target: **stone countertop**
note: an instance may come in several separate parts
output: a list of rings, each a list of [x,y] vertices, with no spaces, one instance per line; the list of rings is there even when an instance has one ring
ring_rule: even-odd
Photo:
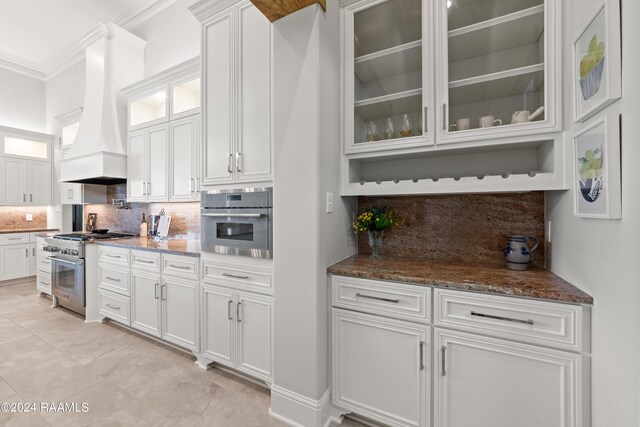
[[[354,277],[392,281],[441,288],[539,299],[558,302],[581,304],[593,304],[593,297],[546,269],[534,269],[526,271],[517,271],[509,270],[505,267],[481,265],[464,265],[431,261],[422,259],[401,259],[385,258],[376,260],[370,259],[368,255],[354,255],[331,266],[326,270],[332,274]]]
[[[35,228],[37,229],[12,229],[0,230],[0,234],[19,233],[32,233],[39,232],[37,233],[44,232],[58,232],[59,230],[60,229],[56,229],[40,228],[41,229]]]
[[[158,252],[179,255],[195,257],[200,257],[200,241],[195,239],[170,239],[163,241],[156,241],[152,238],[144,237],[129,238],[102,240],[94,241],[97,245],[128,248],[138,250]]]

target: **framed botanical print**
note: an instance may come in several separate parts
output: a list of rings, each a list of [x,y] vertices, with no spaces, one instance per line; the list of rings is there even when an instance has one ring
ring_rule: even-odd
[[[574,189],[574,212],[576,216],[587,218],[612,219],[620,219],[622,211],[621,192],[620,123],[622,117],[616,114],[609,116],[605,115],[584,127],[573,139]]]
[[[573,55],[574,69],[572,80],[574,89],[574,121],[580,123],[585,121],[621,97],[621,49],[620,26],[620,5],[619,0],[606,0],[577,37],[574,43]]]

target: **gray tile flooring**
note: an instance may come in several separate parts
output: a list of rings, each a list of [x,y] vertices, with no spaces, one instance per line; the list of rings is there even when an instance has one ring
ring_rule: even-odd
[[[267,389],[215,368],[205,371],[195,367],[194,357],[112,324],[85,323],[81,317],[63,309],[50,309],[51,299],[37,294],[34,282],[0,287],[0,402],[18,403],[43,403],[77,403],[78,412],[39,411],[28,413],[0,413],[0,426],[223,426],[227,427],[278,426],[284,425],[269,416],[270,395]],[[342,426],[362,426],[346,419]],[[82,404],[88,405],[88,412],[82,412]]]

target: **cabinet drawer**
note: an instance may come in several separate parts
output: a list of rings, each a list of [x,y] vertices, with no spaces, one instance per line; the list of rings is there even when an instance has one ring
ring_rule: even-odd
[[[218,263],[207,260],[203,262],[203,281],[215,284],[223,282],[236,286],[239,285],[244,285],[243,288],[252,288],[256,290],[272,290],[272,275],[270,271],[253,268],[249,267],[233,266]]]
[[[332,303],[333,307],[339,307],[415,321],[428,324],[430,320],[430,302],[431,288],[377,281],[373,280],[336,276],[332,276]]]
[[[99,262],[122,266],[129,267],[129,249],[101,246],[99,248]]]
[[[51,275],[43,272],[38,272],[37,275],[37,283],[36,281],[37,289],[41,292],[43,292],[48,294],[51,295]]]
[[[156,273],[161,273],[161,254],[157,252],[141,251],[131,250],[131,267],[140,270],[148,271]]]
[[[49,257],[43,253],[42,252],[38,255],[37,260],[37,270],[40,271],[50,274],[51,272],[51,261]]]
[[[196,280],[199,278],[198,271],[199,259],[194,257],[178,256],[168,255],[162,254],[162,270],[164,275],[187,279]]]
[[[4,245],[21,244],[28,243],[30,242],[30,238],[28,233],[11,233],[9,234],[0,234],[0,245]]]
[[[434,295],[435,301],[435,315],[434,322],[436,326],[456,328],[504,338],[580,351],[584,350],[587,345],[585,338],[588,327],[586,323],[588,312],[583,306],[487,295],[456,291],[436,290]]]
[[[114,268],[108,265],[104,265],[100,264],[100,281],[99,288],[103,289],[123,295],[130,296],[129,272],[128,269],[122,269]]]
[[[100,304],[100,308],[99,313],[103,316],[124,324],[130,326],[130,298],[112,293],[102,289],[99,290]]]

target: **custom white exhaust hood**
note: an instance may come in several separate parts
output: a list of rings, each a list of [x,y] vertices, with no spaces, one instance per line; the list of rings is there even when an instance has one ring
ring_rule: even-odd
[[[86,48],[86,85],[83,111],[77,135],[67,157],[61,161],[60,181],[96,184],[112,184],[126,182],[127,172],[126,137],[127,123],[126,102],[119,93],[120,89],[142,79],[144,75],[144,51],[146,42],[123,29],[112,24],[106,25],[100,24],[97,29],[97,39]]]

